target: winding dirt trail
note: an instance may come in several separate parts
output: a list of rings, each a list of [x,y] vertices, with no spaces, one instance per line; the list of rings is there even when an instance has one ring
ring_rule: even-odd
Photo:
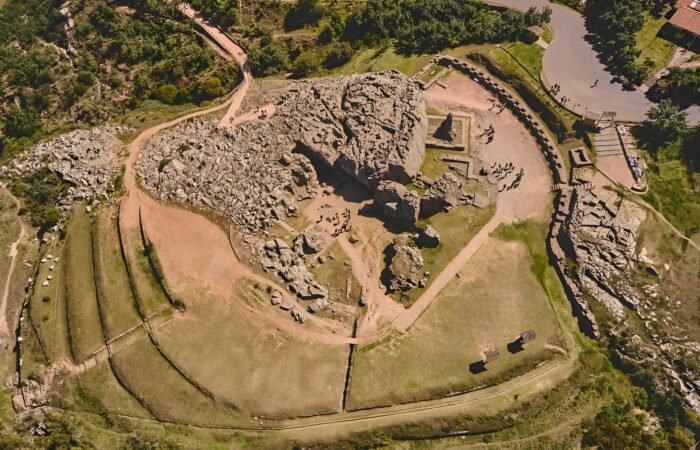
[[[11,259],[10,265],[4,285],[3,294],[0,300],[0,335],[4,335],[9,333],[9,329],[6,318],[6,311],[12,277],[16,265],[16,261],[18,254],[18,249],[19,245],[26,235],[26,231],[21,220],[18,218],[20,226],[20,234],[15,242],[12,244],[8,255]],[[20,204],[19,200],[2,186],[2,190],[6,192],[14,201],[16,205],[15,211],[18,216],[19,212]]]

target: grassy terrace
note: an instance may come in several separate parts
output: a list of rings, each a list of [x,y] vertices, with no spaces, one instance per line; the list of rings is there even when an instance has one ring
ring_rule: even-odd
[[[179,374],[161,355],[146,336],[144,331],[139,331],[143,336],[135,343],[114,354],[112,361],[117,377],[126,388],[159,419],[203,425],[225,425],[237,417],[235,412],[211,400]]]
[[[193,286],[189,292],[176,292],[189,304],[186,314],[157,329],[155,333],[162,347],[179,366],[220,398],[256,415],[279,417],[333,413],[338,410],[343,391],[345,371],[349,348],[345,345],[330,345],[309,341],[278,329],[274,321],[293,321],[289,313],[269,305],[269,294],[247,280],[238,280],[235,295],[230,298],[218,298]],[[252,314],[241,303],[253,303],[264,307],[269,319]]]
[[[143,244],[138,230],[121,230],[122,236],[127,263],[134,289],[136,294],[136,298],[139,309],[147,316],[161,311],[171,306],[167,298],[158,284],[153,274],[147,257],[144,252]]]
[[[115,208],[103,208],[96,215],[93,227],[93,240],[94,246],[93,253],[97,278],[98,297],[105,322],[105,332],[108,338],[113,338],[127,331],[141,322],[132,293],[128,276],[121,253],[117,231]]]
[[[78,205],[74,208],[68,228],[68,235],[64,251],[67,303],[68,323],[71,339],[72,354],[76,361],[81,361],[88,357],[94,352],[104,346],[104,337],[98,308],[92,250],[91,223],[91,217],[85,210],[84,205]]]
[[[67,323],[66,296],[66,279],[64,241],[55,242],[43,252],[44,256],[49,254],[59,258],[59,263],[50,260],[40,265],[34,290],[29,305],[29,310],[32,321],[36,324],[40,341],[44,347],[50,360],[54,361],[61,357],[70,356],[71,352]],[[53,278],[47,287],[40,286],[49,275]],[[50,270],[53,265],[54,269]]]
[[[0,188],[0,280],[2,280],[3,286],[7,276],[11,260],[8,255],[12,244],[19,237],[20,231],[20,224],[17,215],[15,214],[16,206],[10,194],[4,188]]]
[[[412,328],[402,335],[395,335],[381,345],[360,347],[356,353],[349,399],[350,408],[358,408],[430,398],[489,384],[495,384],[532,368],[540,361],[561,356],[546,349],[545,343],[561,344],[560,331],[546,293],[529,267],[535,263],[526,246],[518,242],[507,242],[491,239],[481,248],[460,273],[438,296],[430,307]],[[538,337],[523,351],[512,355],[505,346],[527,329],[534,329]],[[500,357],[488,365],[486,372],[474,373],[469,369],[471,364],[481,359],[480,351],[495,346],[500,352]]]

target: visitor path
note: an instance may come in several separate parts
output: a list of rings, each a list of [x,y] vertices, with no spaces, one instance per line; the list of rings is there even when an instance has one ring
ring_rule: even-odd
[[[4,286],[2,297],[0,300],[0,335],[8,334],[9,330],[6,318],[6,311],[12,277],[16,265],[16,261],[18,253],[18,246],[24,238],[26,233],[24,226],[21,220],[18,218],[20,225],[20,233],[16,241],[10,247],[9,256],[11,260]],[[17,213],[19,216],[19,211],[20,205],[19,200],[15,198],[8,190],[7,193],[15,200]],[[4,190],[6,188],[0,187]]]
[[[641,91],[627,91],[618,83],[613,83],[613,76],[605,70],[605,66],[599,61],[597,53],[585,39],[587,33],[583,16],[574,10],[560,4],[552,3],[548,0],[484,0],[487,3],[526,11],[530,7],[551,7],[553,12],[550,25],[554,33],[554,38],[545,52],[543,60],[543,80],[548,87],[558,83],[561,89],[557,96],[559,100],[565,96],[568,100],[566,106],[580,113],[586,108],[595,112],[616,111],[620,121],[640,121],[645,119],[645,113],[652,105]],[[597,79],[597,86],[592,87]]]

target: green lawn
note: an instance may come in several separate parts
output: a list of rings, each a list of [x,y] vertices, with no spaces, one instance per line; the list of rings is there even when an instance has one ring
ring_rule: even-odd
[[[504,46],[522,65],[526,67],[528,71],[535,77],[538,77],[542,70],[542,60],[544,53],[544,49],[538,45],[534,44],[529,44],[518,41],[511,44],[507,44]]]
[[[559,327],[546,293],[530,268],[534,263],[525,245],[518,242],[506,242],[491,238],[474,256],[460,273],[460,277],[453,279],[418,320],[406,333],[393,335],[385,341],[358,348],[355,357],[348,405],[353,409],[430,398],[489,384],[494,384],[533,368],[540,361],[557,357],[544,348],[547,342],[560,345]],[[534,329],[538,337],[520,353],[511,354],[507,349],[507,345],[526,329]],[[481,360],[480,350],[496,347],[501,354],[498,359],[488,364],[485,373],[471,373],[470,364]]]
[[[653,62],[652,73],[667,64],[672,56],[676,48],[674,44],[658,36],[661,29],[667,23],[667,19],[663,17],[659,18],[655,18],[647,13],[645,16],[645,23],[642,29],[637,33],[636,37],[637,43],[636,48],[642,52],[636,61],[643,64],[648,57]]]

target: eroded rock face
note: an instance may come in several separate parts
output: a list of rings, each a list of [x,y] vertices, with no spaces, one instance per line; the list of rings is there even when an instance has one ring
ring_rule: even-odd
[[[299,83],[292,88],[292,94],[279,107],[280,114],[298,118],[299,142],[310,151],[313,156],[334,167],[338,167],[368,187],[372,189],[382,180],[392,180],[407,184],[416,175],[424,159],[425,137],[427,130],[427,117],[421,92],[415,84],[398,72],[392,71],[337,78],[322,79]]]
[[[420,204],[420,217],[429,217],[441,212],[446,212],[463,202],[465,195],[460,180],[452,173],[446,172],[439,178],[434,183],[421,199]]]
[[[275,220],[297,215],[296,202],[301,197],[309,198],[317,181],[312,161],[345,172],[372,190],[384,179],[406,183],[416,174],[424,158],[424,141],[427,128],[427,117],[421,92],[413,82],[397,72],[384,72],[370,74],[296,82],[275,92],[275,114],[267,118],[240,123],[232,130],[220,130],[213,119],[198,119],[159,133],[144,148],[136,165],[136,171],[146,189],[157,198],[211,208],[228,217],[249,231],[256,232],[268,226]]]
[[[409,239],[404,235],[396,238],[388,250],[391,257],[391,261],[387,268],[387,272],[389,285],[387,286],[390,292],[404,292],[415,288],[422,284],[422,269],[424,262],[420,251],[416,248],[409,245]]]
[[[440,236],[437,231],[431,225],[427,225],[420,233],[418,237],[418,246],[425,248],[435,248],[439,246],[441,242]]]
[[[638,229],[647,215],[640,207],[631,202],[615,203],[616,197],[602,198],[591,191],[581,190],[578,194],[573,210],[566,227],[566,234],[578,265],[577,276],[583,286],[596,298],[608,307],[618,318],[624,315],[623,305],[635,310],[639,296],[632,281],[627,279],[628,270],[636,259],[636,244]]]
[[[381,181],[375,190],[374,201],[381,207],[384,214],[387,218],[403,222],[409,227],[414,226],[419,217],[420,201],[419,195],[414,191],[410,191],[402,184],[392,181]]]

